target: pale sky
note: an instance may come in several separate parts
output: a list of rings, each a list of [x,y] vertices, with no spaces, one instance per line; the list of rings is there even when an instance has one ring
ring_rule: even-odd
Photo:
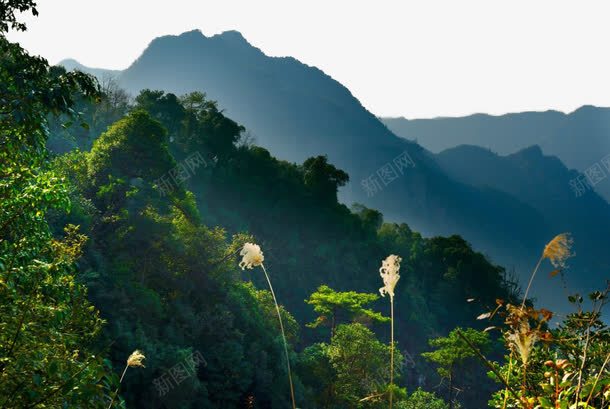
[[[556,109],[569,112],[584,104],[610,106],[610,1],[518,0],[376,1],[342,0],[198,0],[39,0],[40,17],[30,20],[28,33],[8,35],[33,53],[44,56],[54,63],[69,57],[91,67],[123,69],[136,59],[154,37],[198,29],[208,36],[228,30],[239,30],[249,42],[271,56],[292,56],[307,64],[316,66],[349,88],[365,107],[378,116],[404,116],[408,118],[463,115],[479,112],[497,114],[520,111]]]

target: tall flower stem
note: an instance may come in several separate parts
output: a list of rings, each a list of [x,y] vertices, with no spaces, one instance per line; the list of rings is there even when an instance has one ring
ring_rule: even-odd
[[[538,261],[530,277],[523,299],[521,306],[521,310],[525,309],[525,304],[532,284],[537,272],[542,262],[545,257],[544,252]],[[512,371],[513,359],[513,351],[511,350],[509,361],[509,370],[507,376],[507,382],[509,382]],[[526,368],[524,365],[523,372],[523,381],[522,388],[524,394],[526,382]],[[505,395],[503,405],[503,409],[506,407],[508,396],[508,385],[505,391]]]
[[[606,357],[606,358],[597,376],[589,394],[587,400],[585,404],[585,407],[589,407],[589,402],[591,399],[593,395],[594,390],[598,383],[604,370],[604,369],[610,360],[610,352]]]
[[[120,378],[119,385],[116,389],[113,395],[110,403],[108,407],[108,409],[110,409],[112,406],[115,399],[118,394],[120,386],[127,370],[129,366],[130,365],[126,365],[124,369]]]
[[[383,280],[384,286],[379,289],[381,296],[385,296],[386,293],[390,296],[391,312],[391,321],[390,370],[390,390],[389,407],[392,409],[393,403],[393,387],[394,365],[394,305],[393,301],[394,297],[394,290],[396,285],[400,278],[399,271],[402,258],[396,255],[390,255],[385,259],[383,260],[379,273]]]
[[[528,283],[528,285],[525,292],[521,307],[521,309],[523,309],[525,305],[529,291],[535,276],[544,258],[544,254],[539,260],[532,274]]]
[[[264,273],[269,286],[270,291],[272,295],[275,305],[282,334],[285,354],[288,373],[292,403],[292,408],[296,409],[296,405],[291,370],[288,348],[285,332],[281,315],[280,310],[269,276],[263,264],[261,263],[261,267]]]
[[[110,403],[107,409],[111,408],[118,394],[121,384],[126,372],[129,367],[146,367],[143,365],[143,361],[145,358],[144,354],[140,350],[136,350],[131,354],[130,354],[126,362],[126,365],[124,369],[120,378],[119,383],[113,395]]]
[[[389,402],[390,406],[390,409],[392,409],[393,403],[393,387],[394,365],[394,308],[393,297],[391,297],[391,346],[390,369],[390,398]]]

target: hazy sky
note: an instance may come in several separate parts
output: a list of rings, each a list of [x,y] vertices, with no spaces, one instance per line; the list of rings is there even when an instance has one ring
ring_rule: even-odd
[[[378,116],[405,116],[409,118],[464,115],[475,112],[500,113],[528,110],[558,109],[569,112],[584,104],[610,106],[610,1],[514,0],[507,1],[483,0],[415,1],[269,0],[191,0],[39,0],[40,17],[31,20],[28,33],[9,35],[31,52],[45,56],[52,64],[70,56],[89,66],[118,69],[126,68],[144,49],[153,38],[165,34],[176,34],[198,28],[207,36],[231,29],[239,30],[248,41],[272,56],[292,56],[309,65],[315,65],[348,87],[364,106]]]

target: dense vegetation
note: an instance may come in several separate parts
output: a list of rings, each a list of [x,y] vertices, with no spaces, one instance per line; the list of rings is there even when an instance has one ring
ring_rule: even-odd
[[[254,396],[258,402],[273,402],[283,408],[285,397],[281,361],[274,360],[274,365],[244,358],[281,356],[271,305],[260,306],[265,313],[241,323],[234,321],[257,303],[237,308],[245,290],[237,273],[235,252],[246,239],[239,232],[252,233],[263,246],[280,300],[301,324],[313,320],[314,310],[303,301],[323,283],[342,290],[373,291],[379,287],[378,265],[386,252],[396,252],[408,260],[398,303],[401,347],[407,348],[422,368],[414,369],[409,380],[414,386],[417,376],[433,373],[417,356],[426,346],[426,338],[459,324],[472,325],[476,310],[464,302],[467,297],[479,297],[493,303],[494,296],[507,296],[502,269],[492,266],[458,237],[425,239],[404,225],[383,224],[380,213],[357,205],[353,212],[337,202],[337,188],[348,179],[346,174],[328,163],[325,157],[311,158],[299,166],[274,159],[265,149],[242,143],[243,128],[227,118],[200,93],[180,98],[148,90],[138,96],[126,117],[111,125],[93,144],[90,152],[73,152],[56,157],[52,163],[72,184],[73,212],[54,216],[54,225],[77,224],[92,240],[80,265],[94,302],[108,322],[104,336],[116,342],[111,352],[113,362],[119,364],[131,350],[158,351],[148,359],[148,367],[124,382],[128,402],[159,401],[151,382],[191,351],[202,351],[208,362],[199,379],[194,378],[188,401],[227,405]],[[297,322],[289,318],[289,337],[297,350],[304,349],[305,364],[297,366],[301,372],[311,364],[310,350],[326,351],[318,365],[333,365],[326,344],[306,345],[329,338],[326,330],[302,330],[299,342]],[[339,318],[343,324],[356,320],[371,324],[383,320],[378,312],[359,309]],[[304,383],[296,388],[303,405],[318,394],[319,378],[311,385]],[[191,172],[184,182],[166,186],[159,182],[176,170]],[[238,383],[214,384],[213,379],[228,370],[239,372]],[[352,335],[382,346],[369,329],[350,329]],[[378,391],[381,377],[363,389],[355,389],[350,396]],[[246,271],[246,279],[265,289],[264,277]],[[340,339],[347,339],[346,330],[331,334],[330,348]],[[232,324],[236,332],[250,335],[236,340],[229,352]],[[349,398],[332,395],[324,405],[335,405]],[[373,325],[381,337],[387,337],[387,325]],[[198,154],[197,166],[192,168],[192,152]],[[139,390],[133,383],[150,385],[147,390]],[[450,308],[462,310],[463,315],[445,312]],[[479,286],[467,284],[476,281],[468,274],[477,274]],[[371,294],[367,302],[375,302],[378,297]],[[185,396],[182,383],[177,396]],[[227,295],[238,291],[238,300]],[[223,223],[224,229],[211,226]],[[333,371],[331,377],[343,377]],[[83,148],[89,138],[82,138]]]
[[[482,307],[518,303],[518,286],[459,236],[424,238],[405,224],[384,223],[381,213],[357,204],[350,209],[337,201],[337,192],[350,178],[321,155],[297,164],[277,160],[267,151],[250,143],[244,128],[223,114],[217,105],[198,92],[179,97],[159,91],[145,90],[133,100],[110,82],[100,86],[91,78],[78,72],[68,73],[28,54],[1,36],[0,168],[0,407],[255,408],[290,408],[288,375],[273,297],[260,270],[239,270],[239,253],[246,242],[256,242],[263,248],[286,332],[298,406],[302,408],[381,408],[392,395],[396,408],[484,407],[498,385],[482,381],[485,368],[474,359],[486,351],[494,359],[502,359],[500,336],[515,334],[525,327],[523,316],[507,306],[506,320],[509,330],[496,337],[469,327],[482,328],[488,324],[475,319]],[[584,358],[577,387],[569,396],[586,391],[598,403],[608,383],[603,353],[608,347],[608,330],[599,319],[600,307],[591,314],[580,310],[556,331],[574,340],[578,334],[596,338],[588,360]],[[511,353],[508,365],[489,364],[508,388],[493,395],[494,402],[510,399],[519,385],[517,379],[525,379],[514,404],[529,408],[529,398],[547,391],[538,368],[524,361],[520,368]],[[393,351],[389,344],[388,305],[379,299],[379,264],[390,253],[403,259],[395,295],[396,367],[388,366]],[[550,342],[534,352],[547,360],[555,352],[577,361],[578,342],[553,348]],[[8,2],[9,10],[26,11],[34,2],[17,0]],[[19,28],[12,12],[4,12],[2,29]],[[535,336],[540,339],[548,315],[544,314]],[[576,326],[586,313],[591,325]],[[499,307],[484,318],[497,319]],[[595,297],[603,305],[604,293]],[[390,370],[396,386],[390,385]]]

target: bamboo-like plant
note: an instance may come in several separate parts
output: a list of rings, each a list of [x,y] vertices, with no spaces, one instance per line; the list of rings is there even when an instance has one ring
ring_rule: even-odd
[[[390,296],[391,312],[391,337],[390,360],[390,388],[389,407],[392,408],[393,402],[393,387],[394,365],[394,289],[400,277],[399,273],[401,257],[394,255],[390,255],[383,261],[379,271],[385,285],[379,289],[381,296],[385,296],[386,293]]]
[[[282,335],[286,360],[292,404],[292,408],[296,409],[296,404],[294,392],[288,348],[284,327],[279,306],[272,286],[270,278],[263,263],[264,259],[263,253],[259,245],[251,243],[245,243],[240,253],[242,260],[239,265],[242,270],[249,269],[260,266],[264,273],[271,293],[274,301]]]
[[[120,386],[128,368],[131,367],[145,367],[142,361],[146,358],[141,351],[136,350],[127,358],[126,365],[124,369],[120,378],[119,385],[115,391],[112,398],[108,408],[109,409],[111,408],[118,393]]]

